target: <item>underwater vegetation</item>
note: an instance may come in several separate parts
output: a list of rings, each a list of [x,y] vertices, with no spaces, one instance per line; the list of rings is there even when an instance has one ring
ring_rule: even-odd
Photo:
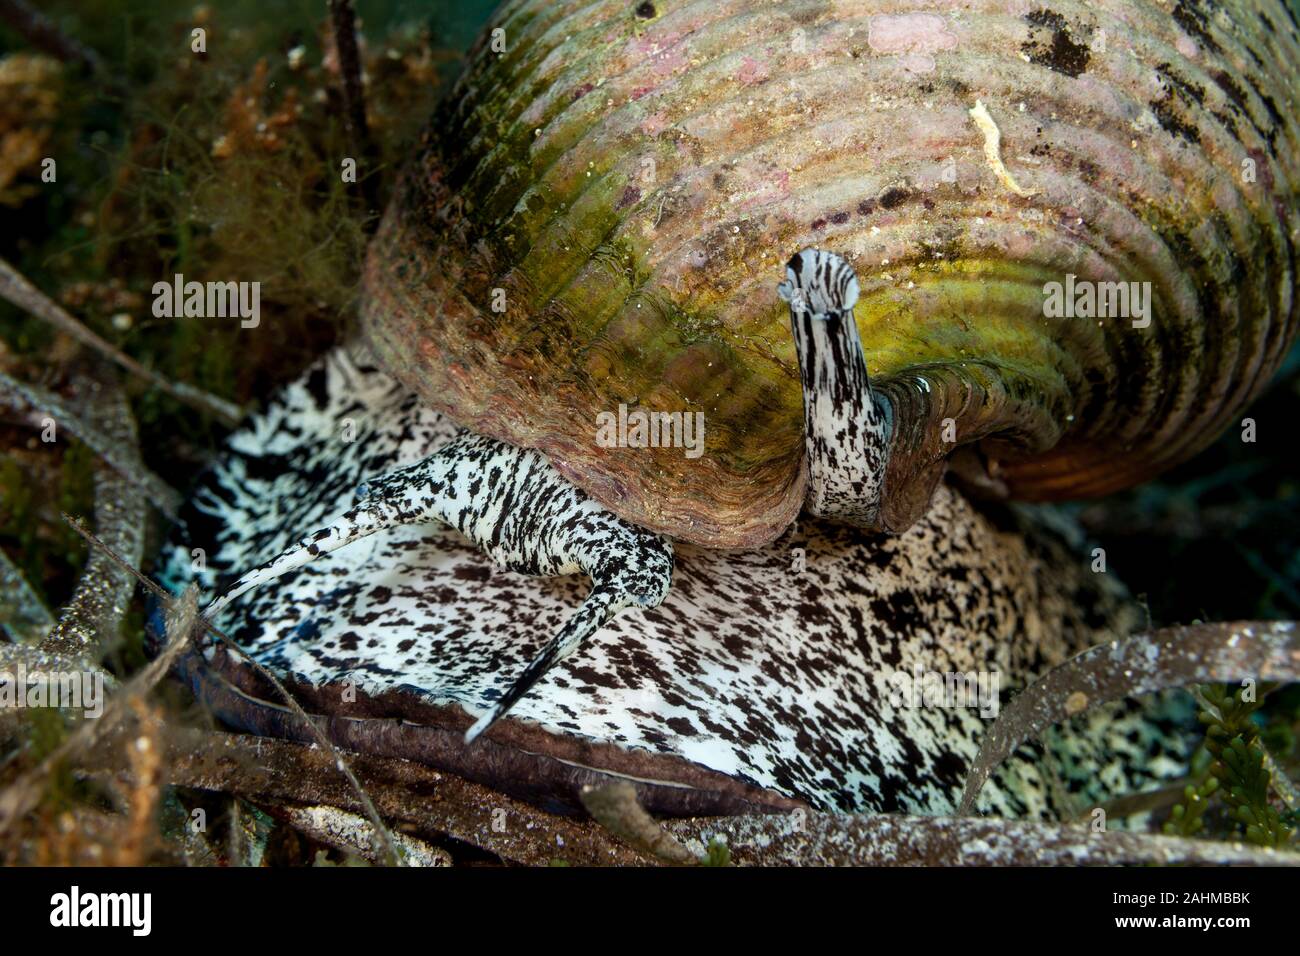
[[[407,189],[411,155],[449,165],[448,180],[512,208],[525,189],[515,154],[481,139],[525,99],[455,116],[463,137],[428,146],[426,123],[469,100],[449,97],[490,6],[359,2],[357,36],[338,39],[352,4],[234,2],[182,9],[164,2],[53,2],[40,9],[63,43],[41,45],[22,18],[0,22],[0,260],[96,336],[176,389],[136,374],[34,308],[0,302],[0,387],[7,395],[0,445],[0,670],[57,665],[94,675],[104,710],[91,720],[53,707],[0,707],[0,863],[13,864],[341,865],[361,862],[451,864],[1064,862],[1082,840],[1093,863],[1254,862],[1297,851],[1300,687],[1277,661],[1296,658],[1289,622],[1300,617],[1300,513],[1292,445],[1300,408],[1300,349],[1293,347],[1244,414],[1259,426],[1256,441],[1234,426],[1202,453],[1136,487],[1045,511],[1080,526],[1142,608],[1130,654],[1153,663],[1140,679],[1088,652],[1015,696],[966,777],[962,811],[942,815],[838,813],[804,803],[724,821],[660,812],[628,785],[590,783],[567,813],[475,778],[304,730],[296,739],[257,737],[221,718],[209,699],[168,675],[186,651],[149,621],[152,608],[167,617],[166,634],[191,636],[243,661],[243,634],[206,631],[196,589],[158,594],[173,522],[233,434],[232,409],[260,415],[362,325],[364,272],[373,235],[395,249],[427,227],[432,207],[414,203],[401,231],[380,216]],[[967,815],[985,777],[994,781],[1002,759],[1050,750],[1055,722],[1087,735],[1091,710],[1138,688],[1197,718],[1184,763],[1150,786],[1102,805],[1060,802],[1056,819]],[[728,317],[717,289],[698,279],[699,315],[653,292],[644,235],[602,242],[587,280],[606,312],[644,302],[658,324],[620,326],[628,352],[589,364],[597,380],[621,360],[646,380],[611,384],[613,398],[650,400],[661,335],[696,351],[676,369],[688,392],[705,359],[719,358],[775,424],[771,434],[797,468],[800,397],[794,348],[783,340],[766,352],[710,351]],[[256,335],[235,316],[157,314],[155,284],[181,275],[186,283],[258,282]],[[467,287],[486,286],[488,263],[513,255],[482,209],[468,209]],[[567,341],[539,342],[488,317],[455,344],[476,361],[484,342],[509,340],[523,370]],[[1051,18],[1039,18],[1029,60],[1078,50]],[[301,684],[260,659],[247,665],[270,701]],[[403,381],[421,359],[406,328],[387,343]],[[871,307],[887,318],[897,299],[878,277],[859,270]],[[525,294],[541,296],[550,263],[511,266]],[[754,330],[727,328],[727,342],[785,335],[785,312]],[[486,151],[504,186],[484,186],[462,152]],[[555,307],[567,336],[582,334],[585,316],[570,301]],[[666,12],[629,3],[636,37]],[[519,227],[543,244],[542,215],[524,202]],[[301,720],[323,702],[307,689],[289,703]],[[1064,615],[1082,621],[1120,612],[1081,605]],[[586,266],[566,247],[553,259],[574,274]],[[598,186],[639,209],[621,179]],[[740,401],[724,409],[723,435],[744,416]],[[686,143],[664,165],[699,160]],[[763,81],[762,65],[749,64],[745,87]],[[753,287],[780,279],[754,267]],[[497,813],[531,825],[494,827]],[[687,574],[706,561],[687,549]],[[709,256],[730,239],[708,236]],[[1235,667],[1262,678],[1240,684]],[[915,276],[944,271],[921,262]]]

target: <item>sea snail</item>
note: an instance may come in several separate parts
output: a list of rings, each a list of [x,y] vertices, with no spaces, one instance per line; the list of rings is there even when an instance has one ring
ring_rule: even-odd
[[[846,808],[944,807],[978,734],[977,718],[906,712],[884,698],[882,667],[997,668],[1017,682],[1124,622],[1118,600],[1074,579],[1060,551],[1038,561],[1043,578],[1027,590],[1008,563],[1046,545],[1000,531],[941,479],[946,469],[983,496],[1037,500],[1101,493],[1141,480],[1210,442],[1268,378],[1295,333],[1300,40],[1294,15],[1280,2],[1207,6],[1184,0],[1172,12],[1154,3],[986,4],[918,11],[889,4],[512,2],[502,7],[406,169],[367,258],[361,331],[382,372],[344,350],[329,357],[240,432],[199,490],[168,554],[168,577],[188,578],[186,554],[202,538],[214,545],[208,587],[254,564],[207,609],[264,660],[339,705],[330,688],[359,676],[368,704],[336,729],[393,752],[424,748],[468,768],[471,750],[410,728],[453,701],[476,713],[471,741],[510,709],[590,742],[558,760],[638,775],[635,751],[657,751],[786,797]],[[703,454],[661,446],[604,447],[597,422],[629,411],[704,415]],[[500,568],[536,575],[589,574],[592,591],[562,624],[556,601],[466,566],[466,547],[428,525],[451,525]],[[811,582],[793,581],[779,537],[806,506],[808,544],[828,561]],[[515,656],[509,642],[555,619],[554,636],[503,683],[492,663]],[[607,624],[596,668],[537,681]],[[1107,607],[1095,628],[1069,626],[1062,602],[1086,592]],[[264,731],[275,720],[245,707],[249,688],[226,672],[226,709]],[[535,756],[538,733],[516,722],[493,736]],[[901,796],[897,773],[920,764],[916,793]],[[728,568],[754,571],[758,593],[737,589]],[[356,728],[384,714],[404,717],[386,730]],[[620,634],[645,658],[619,659]],[[596,724],[583,707],[605,695]],[[623,607],[658,608],[612,621]],[[592,739],[616,745],[598,761]]]

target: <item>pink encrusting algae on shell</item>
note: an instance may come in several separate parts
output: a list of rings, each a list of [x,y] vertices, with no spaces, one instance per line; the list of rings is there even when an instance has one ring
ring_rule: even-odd
[[[898,532],[919,518],[946,466],[991,492],[1033,500],[1096,494],[1135,483],[1193,454],[1229,425],[1276,367],[1296,328],[1296,242],[1300,221],[1300,27],[1284,3],[1128,2],[606,2],[507,2],[488,30],[405,173],[369,256],[363,312],[366,334],[380,362],[426,402],[480,433],[545,452],[560,472],[624,519],[706,546],[743,547],[771,541],[800,511],[807,487],[799,374],[787,313],[773,282],[792,253],[812,245],[845,255],[862,285],[855,315],[873,388],[890,410],[889,452],[877,527]],[[692,460],[680,448],[610,449],[598,443],[596,416],[625,406],[655,412],[704,412],[705,454]],[[1082,282],[1150,282],[1150,325],[1137,327],[1125,317],[1059,318],[1045,314],[1045,287],[1073,276]]]

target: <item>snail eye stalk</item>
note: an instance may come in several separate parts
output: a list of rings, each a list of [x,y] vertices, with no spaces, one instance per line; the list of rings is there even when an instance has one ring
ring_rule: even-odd
[[[883,480],[888,451],[889,413],[883,397],[873,396],[853,310],[859,294],[858,280],[850,264],[838,254],[810,248],[799,252],[787,262],[787,280],[778,286],[778,294],[790,304],[791,324],[800,366],[804,403],[805,441],[809,480],[806,508],[811,514],[869,527],[877,526]]]
[[[656,607],[668,593],[673,567],[673,551],[667,540],[615,517],[562,477],[542,454],[467,432],[420,461],[363,484],[355,505],[330,523],[243,576],[204,610],[204,617],[213,618],[242,593],[371,534],[400,525],[439,522],[453,526],[482,549],[501,568],[533,575],[589,574],[594,584],[583,604],[512,685],[466,733],[468,743],[497,721],[555,665],[624,607]]]

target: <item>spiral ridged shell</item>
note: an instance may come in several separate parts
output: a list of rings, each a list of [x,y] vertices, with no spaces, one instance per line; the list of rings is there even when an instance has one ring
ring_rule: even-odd
[[[775,293],[785,259],[807,245],[838,251],[854,264],[862,288],[855,314],[873,387],[888,399],[893,427],[880,526],[898,531],[921,514],[948,458],[1010,496],[1038,499],[1097,494],[1135,483],[1192,454],[1221,432],[1275,369],[1296,328],[1296,241],[1300,233],[1300,26],[1282,2],[1076,2],[613,2],[517,0],[501,8],[422,140],[385,217],[367,263],[364,327],[379,360],[425,400],[475,430],[546,452],[567,476],[626,519],[706,545],[749,546],[771,539],[794,518],[804,498],[801,392],[787,309]],[[705,413],[705,452],[599,447],[595,416],[619,407]],[[1043,287],[1070,275],[1084,281],[1150,282],[1152,322],[1048,317]]]

